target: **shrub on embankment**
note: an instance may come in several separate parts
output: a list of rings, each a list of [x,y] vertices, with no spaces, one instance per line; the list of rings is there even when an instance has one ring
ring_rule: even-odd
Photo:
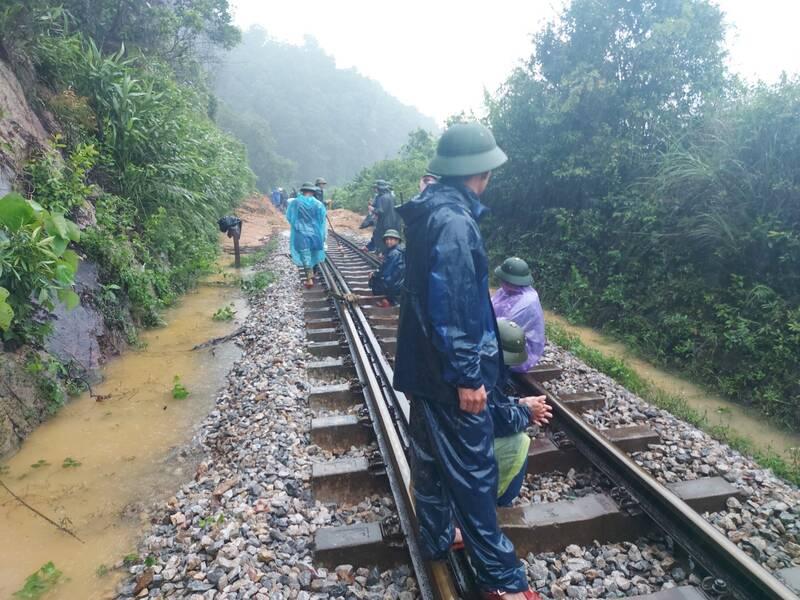
[[[216,251],[216,219],[236,205],[254,186],[242,144],[218,130],[208,113],[212,98],[203,84],[178,83],[173,66],[142,48],[107,52],[83,33],[70,33],[71,15],[38,1],[28,14],[19,6],[2,23],[7,27],[21,23],[29,25],[27,43],[16,42],[15,52],[24,51],[24,58],[17,57],[17,64],[31,62],[36,83],[28,99],[54,121],[51,128],[59,132],[54,148],[39,150],[29,162],[19,186],[40,206],[78,217],[85,212],[80,248],[100,267],[102,283],[121,287],[137,322],[149,326],[158,323],[158,310],[171,302],[209,268]]]
[[[486,227],[495,261],[512,252],[530,260],[544,303],[572,319],[611,331],[659,362],[670,365],[794,428],[800,427],[800,215],[800,79],[746,89],[726,72],[723,60],[721,12],[704,0],[684,0],[656,5],[643,2],[619,3],[616,20],[586,0],[574,0],[559,19],[537,36],[529,66],[516,70],[490,104],[489,121],[511,161],[497,173],[486,199],[494,215]]]

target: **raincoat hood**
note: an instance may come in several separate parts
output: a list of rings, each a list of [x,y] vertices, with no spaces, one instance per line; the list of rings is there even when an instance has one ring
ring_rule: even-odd
[[[424,218],[434,209],[451,204],[455,204],[465,207],[476,221],[480,220],[490,209],[481,203],[477,195],[471,190],[465,186],[457,184],[436,182],[427,186],[423,192],[396,209],[406,224],[411,227],[415,220]]]

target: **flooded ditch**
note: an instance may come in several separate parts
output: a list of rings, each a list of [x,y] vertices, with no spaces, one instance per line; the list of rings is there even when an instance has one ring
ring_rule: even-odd
[[[787,459],[792,448],[800,448],[800,435],[776,427],[756,411],[713,394],[703,388],[667,371],[658,368],[636,356],[623,344],[614,340],[591,328],[573,325],[564,318],[546,310],[545,319],[550,322],[555,323],[576,336],[588,346],[595,348],[608,355],[624,359],[635,372],[665,392],[683,397],[690,406],[702,414],[706,415],[710,424],[726,426],[736,433],[749,439],[761,450],[770,450]]]
[[[24,585],[26,577],[51,560],[64,575],[49,599],[92,600],[110,597],[117,578],[106,569],[135,551],[137,537],[143,529],[144,508],[154,500],[166,498],[195,471],[194,460],[178,450],[191,439],[192,433],[214,404],[215,397],[239,351],[231,342],[192,352],[193,346],[235,331],[247,307],[237,284],[226,284],[223,277],[212,277],[183,297],[179,305],[164,312],[165,327],[141,332],[142,349],[130,349],[104,367],[104,381],[93,389],[95,398],[86,393],[66,404],[54,418],[40,426],[24,443],[18,452],[0,465],[3,480],[11,490],[36,509],[73,530],[85,543],[66,535],[0,490],[0,593],[0,598],[9,598]],[[236,314],[232,321],[214,321],[211,317],[217,310],[232,303]],[[176,375],[190,394],[186,399],[174,399],[173,390]]]

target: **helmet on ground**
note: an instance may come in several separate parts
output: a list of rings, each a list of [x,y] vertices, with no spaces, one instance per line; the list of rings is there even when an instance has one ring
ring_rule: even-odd
[[[395,229],[387,229],[383,235],[383,239],[389,238],[390,237],[395,238],[399,240],[402,240],[401,234]]]
[[[477,122],[455,124],[446,130],[439,140],[435,156],[428,166],[428,170],[441,176],[469,176],[483,173],[497,168],[507,161],[507,156],[497,145],[492,132],[485,126]]]
[[[527,359],[527,352],[525,342],[525,334],[523,329],[513,321],[500,318],[497,322],[501,348],[503,352],[503,359],[506,366],[517,366],[523,364]]]
[[[318,186],[323,185],[327,185],[327,181],[323,178],[322,177],[318,177],[315,181],[315,185]]]
[[[532,276],[528,265],[523,259],[516,257],[509,257],[503,261],[503,263],[494,270],[495,276],[502,281],[519,286],[527,286],[532,285]]]
[[[313,184],[309,182],[304,182],[300,188],[299,188],[301,192],[305,191],[309,191],[313,193],[317,191],[318,188]]]

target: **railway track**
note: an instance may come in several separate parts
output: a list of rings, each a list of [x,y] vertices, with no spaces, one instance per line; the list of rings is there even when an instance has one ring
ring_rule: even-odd
[[[324,502],[354,502],[373,493],[390,493],[398,516],[394,522],[366,523],[317,531],[315,561],[330,567],[343,563],[388,567],[411,562],[422,598],[479,597],[464,553],[453,553],[448,564],[426,564],[420,556],[416,535],[407,427],[409,414],[408,400],[391,386],[398,307],[382,308],[372,305],[368,276],[379,264],[376,258],[361,251],[355,243],[330,231],[328,259],[318,273],[319,286],[304,292],[309,350],[316,360],[308,366],[310,377],[322,383],[311,391],[310,404],[321,415],[312,422],[312,442],[343,456],[315,466],[311,481],[316,498]],[[700,514],[723,509],[728,499],[737,497],[739,490],[717,476],[664,486],[637,465],[629,454],[659,441],[657,434],[641,426],[599,431],[579,416],[604,400],[588,392],[555,397],[542,384],[561,374],[556,365],[542,365],[513,382],[519,395],[546,395],[554,410],[554,420],[546,435],[533,438],[529,459],[529,474],[588,467],[595,469],[613,483],[602,493],[590,494],[574,500],[499,509],[499,521],[521,554],[557,551],[571,544],[608,543],[634,539],[653,528],[663,531],[685,554],[683,560],[698,577],[699,586],[683,586],[636,598],[658,600],[736,599],[741,600],[796,600],[798,596],[706,521]],[[346,457],[347,448],[377,443],[377,451],[371,459]]]

